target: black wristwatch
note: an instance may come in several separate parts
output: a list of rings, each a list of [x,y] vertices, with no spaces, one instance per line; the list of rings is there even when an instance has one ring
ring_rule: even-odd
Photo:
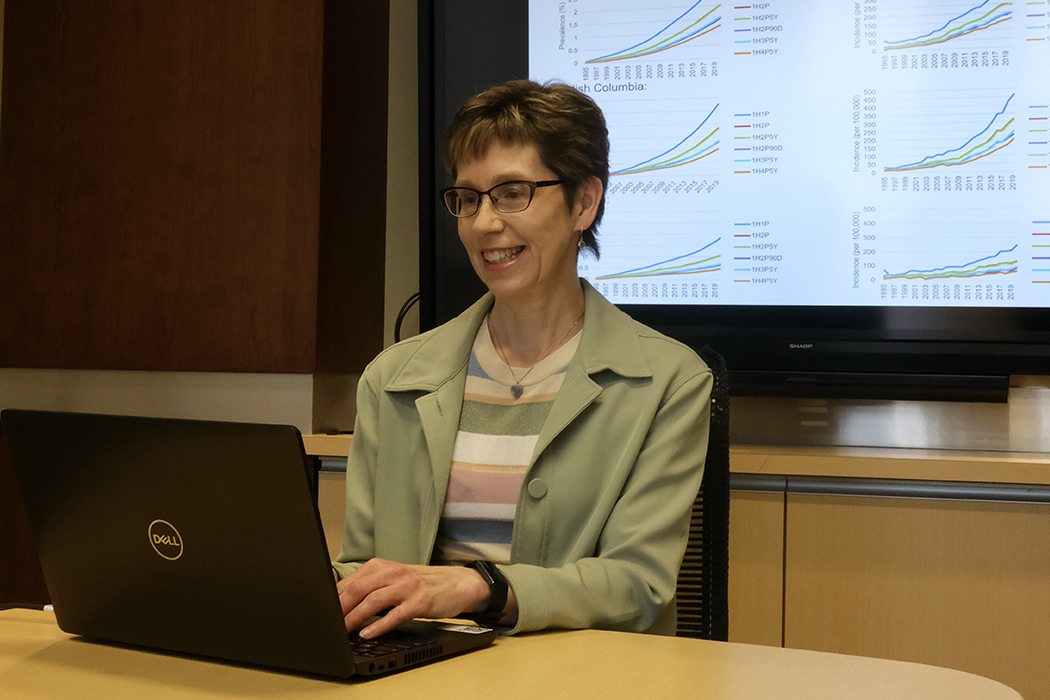
[[[504,608],[508,599],[509,585],[507,580],[495,564],[490,561],[476,560],[464,565],[477,571],[489,586],[490,594],[490,599],[485,611],[467,616],[478,624],[490,626],[497,624],[504,614]]]

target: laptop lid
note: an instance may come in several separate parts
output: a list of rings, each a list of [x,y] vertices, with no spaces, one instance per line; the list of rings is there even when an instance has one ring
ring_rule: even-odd
[[[289,426],[16,410],[1,413],[2,430],[8,440],[58,624],[66,632],[92,638],[344,678],[355,673],[355,660],[343,621],[312,486],[313,477],[298,430]],[[494,636],[443,631],[456,637],[445,654],[489,643]]]

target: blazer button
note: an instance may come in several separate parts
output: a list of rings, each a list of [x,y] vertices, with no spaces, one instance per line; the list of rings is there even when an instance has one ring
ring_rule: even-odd
[[[546,495],[548,488],[546,482],[540,478],[536,478],[529,482],[527,489],[530,496],[536,499],[541,499]]]

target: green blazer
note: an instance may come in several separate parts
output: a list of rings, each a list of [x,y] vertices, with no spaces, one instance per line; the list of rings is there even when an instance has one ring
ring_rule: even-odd
[[[548,628],[602,628],[675,634],[675,583],[687,540],[690,509],[701,482],[708,439],[712,374],[693,350],[634,321],[583,281],[586,315],[580,343],[538,441],[520,492],[514,521],[510,565],[500,566],[513,588],[520,612],[514,632]],[[334,566],[342,577],[373,556],[410,564],[429,564],[445,499],[472,342],[494,299],[489,293],[461,315],[436,329],[389,347],[366,368],[358,387],[358,410],[347,470],[346,520],[341,552]]]

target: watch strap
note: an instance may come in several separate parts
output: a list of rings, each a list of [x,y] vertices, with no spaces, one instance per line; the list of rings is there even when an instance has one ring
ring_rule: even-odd
[[[503,616],[509,592],[509,583],[503,574],[493,562],[485,560],[476,560],[464,565],[477,571],[489,586],[490,596],[488,604],[483,611],[469,615],[469,618],[482,625],[496,625]]]

